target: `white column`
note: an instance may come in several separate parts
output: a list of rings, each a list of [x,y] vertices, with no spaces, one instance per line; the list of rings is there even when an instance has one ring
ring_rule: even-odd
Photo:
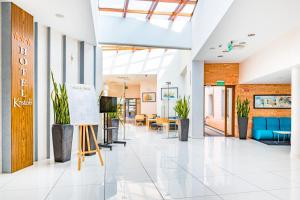
[[[292,126],[291,127],[291,156],[293,156],[300,157],[300,109],[300,68],[299,66],[292,68],[292,90],[291,94],[292,98],[291,119]]]
[[[191,93],[190,98],[191,96],[191,101],[190,128],[190,136],[193,138],[203,138],[204,128],[204,63],[203,61],[199,61],[193,60],[190,72],[190,76]]]

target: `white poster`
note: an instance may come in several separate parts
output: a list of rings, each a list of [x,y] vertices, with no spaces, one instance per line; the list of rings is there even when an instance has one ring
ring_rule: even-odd
[[[70,115],[70,120],[72,125],[98,125],[100,120],[99,115],[99,107],[97,101],[97,96],[94,87],[91,85],[78,84],[74,85],[68,85],[67,83],[66,87],[68,96],[69,109]]]

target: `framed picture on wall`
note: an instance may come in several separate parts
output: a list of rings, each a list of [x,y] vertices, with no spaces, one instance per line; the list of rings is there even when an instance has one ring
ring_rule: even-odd
[[[156,102],[156,92],[143,92],[142,95],[142,101],[145,102]]]
[[[253,104],[254,109],[290,109],[291,107],[291,95],[284,95],[278,94],[280,95],[254,95],[254,99]]]
[[[176,100],[178,97],[178,87],[170,87],[169,89],[167,88],[161,88],[161,100],[168,100],[166,99],[172,100]]]

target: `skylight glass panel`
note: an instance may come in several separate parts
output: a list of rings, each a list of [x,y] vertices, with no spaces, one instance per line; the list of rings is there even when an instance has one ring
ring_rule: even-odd
[[[156,69],[158,69],[160,65],[161,59],[159,56],[158,58],[157,58],[148,59],[146,62],[145,71]]]
[[[176,8],[178,5],[177,3],[169,3],[159,2],[155,10],[155,11],[162,12],[174,12]]]
[[[127,15],[127,18],[137,19],[136,20],[142,21],[146,21],[146,14],[142,14],[132,13],[127,13],[126,17]]]
[[[117,54],[116,59],[114,65],[117,66],[124,65],[129,63],[129,60],[131,56],[131,51],[122,51]]]
[[[134,63],[139,62],[145,60],[149,52],[148,50],[137,50],[139,51],[135,51],[132,56],[131,61],[131,63]]]
[[[114,67],[111,72],[113,74],[125,74],[126,72],[127,66],[121,66],[119,67]]]
[[[166,55],[165,57],[164,55],[161,66],[164,67],[165,67],[169,66],[174,58],[174,55]]]
[[[149,55],[149,58],[153,58],[162,57],[164,55],[165,49],[152,49]]]
[[[152,3],[151,1],[147,1],[135,0],[130,0],[129,2],[128,9],[131,10],[141,10],[148,11]]]
[[[125,0],[99,0],[99,7],[102,8],[117,8],[121,9],[125,6],[124,5]]]
[[[142,72],[144,66],[144,62],[140,62],[131,64],[130,65],[128,69],[128,73],[131,74],[137,74]]]
[[[194,7],[195,5],[190,4],[186,4],[184,8],[182,9],[181,13],[189,13],[189,14],[193,13]]]

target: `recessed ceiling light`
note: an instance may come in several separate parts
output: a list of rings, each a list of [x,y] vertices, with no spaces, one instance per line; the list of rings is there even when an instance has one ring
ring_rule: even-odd
[[[246,45],[248,43],[244,42],[239,42],[240,45]]]
[[[257,35],[255,33],[251,33],[247,35],[249,36],[247,37],[253,37]]]
[[[218,45],[219,48],[223,47],[222,46],[222,44]]]
[[[224,53],[228,53],[230,51],[226,50],[221,51]]]
[[[59,13],[56,13],[55,16],[59,18],[64,18],[64,15]]]
[[[210,50],[215,50],[215,47],[210,47]]]
[[[224,56],[222,55],[218,55],[218,58],[222,58]]]

